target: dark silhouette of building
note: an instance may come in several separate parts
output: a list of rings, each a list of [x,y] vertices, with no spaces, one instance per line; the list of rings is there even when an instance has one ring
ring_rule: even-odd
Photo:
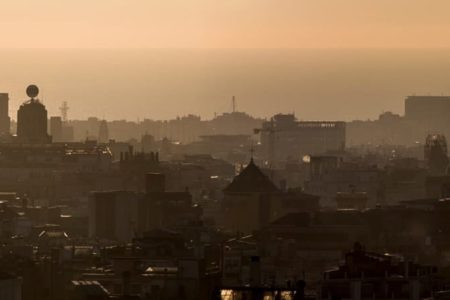
[[[268,161],[271,166],[277,162],[289,160],[300,160],[306,155],[314,155],[323,154],[329,152],[341,152],[345,149],[346,139],[346,122],[324,121],[298,121],[293,114],[277,114],[269,121],[264,122],[261,128],[255,129],[255,133],[261,133],[261,142]]]
[[[166,191],[165,176],[159,173],[147,173],[145,182],[146,190],[145,194],[129,191],[113,191],[95,192],[91,193],[89,202],[90,224],[89,232],[92,237],[100,237],[112,240],[129,241],[134,237],[142,235],[142,233],[153,229],[160,228],[178,229],[191,224],[199,224],[202,211],[200,206],[192,204],[192,197],[188,190],[178,192]]]
[[[109,132],[107,122],[104,120],[103,120],[99,123],[99,127],[98,142],[101,143],[107,143],[109,140]]]
[[[52,141],[55,142],[62,142],[63,140],[63,126],[61,117],[60,117],[55,116],[50,118],[50,133],[52,137]]]
[[[166,178],[164,174],[158,173],[148,173],[145,177],[146,192],[139,208],[139,229],[144,232],[150,230],[162,227],[177,230],[193,224],[199,224],[202,213],[202,208],[192,202],[192,196],[188,189],[181,191],[166,191]]]
[[[110,294],[99,282],[95,281],[91,281],[73,280],[69,290],[70,290],[70,300],[106,300],[111,299]]]
[[[445,136],[437,134],[428,135],[426,139],[425,147],[424,148],[425,160],[427,163],[430,173],[436,175],[441,175],[445,174],[449,164],[449,160],[447,154],[447,144]]]
[[[405,101],[405,117],[410,127],[417,136],[423,136],[430,132],[439,132],[447,136],[450,134],[450,120],[448,116],[450,112],[450,96],[408,96]]]
[[[353,209],[364,210],[366,207],[368,199],[367,194],[368,193],[362,192],[358,192],[353,189],[349,192],[338,192],[336,195],[336,205],[338,209]]]
[[[384,170],[380,169],[375,166],[361,162],[357,163],[351,162],[345,162],[342,157],[334,156],[310,156],[310,179],[305,182],[305,191],[317,195],[321,197],[321,205],[335,207],[337,193],[346,193],[354,191],[365,192],[367,197],[367,205],[371,207],[383,201],[383,190],[382,181],[384,174]]]
[[[68,125],[67,122],[64,122],[62,128],[62,137],[64,142],[73,142],[74,140],[74,130],[73,126]]]
[[[275,219],[292,212],[317,210],[319,206],[319,197],[314,196],[295,189],[284,190],[277,187],[265,173],[251,159],[248,165],[233,180],[224,190],[223,209],[224,227],[234,232],[251,233],[255,230],[261,229]]]
[[[6,135],[10,133],[10,127],[9,106],[9,97],[8,93],[0,93],[0,134],[2,135]]]
[[[39,92],[38,88],[34,85],[30,85],[27,89],[27,95],[31,98],[21,105],[17,114],[17,135],[19,142],[26,143],[49,143],[51,139],[47,132],[47,111],[44,105],[36,98]]]
[[[256,165],[252,158],[250,162],[247,166],[224,190],[225,197],[224,200],[224,217],[225,227],[234,231],[250,233],[254,230],[259,229],[270,221],[270,204],[274,195],[280,191],[271,181]]]
[[[137,210],[139,196],[136,193],[127,191],[106,191],[104,192],[94,192],[91,194],[90,207],[90,226],[89,230],[91,235],[112,240],[127,241],[131,240],[134,236],[135,226],[137,222]]]
[[[421,122],[425,122],[425,126],[428,124],[436,124],[440,122],[448,123],[448,115],[450,112],[450,96],[408,96],[405,100],[405,116],[408,120],[412,120]]]
[[[401,260],[397,257],[384,254],[379,254],[365,251],[364,247],[358,243],[355,243],[354,249],[345,254],[345,263],[342,265],[329,271],[325,272],[318,299],[423,299],[432,295],[433,281],[433,277],[437,272],[437,267],[416,264],[405,259]]]
[[[155,150],[156,146],[155,145],[155,138],[151,135],[146,133],[146,134],[141,137],[141,142],[142,152],[147,153],[148,153]]]

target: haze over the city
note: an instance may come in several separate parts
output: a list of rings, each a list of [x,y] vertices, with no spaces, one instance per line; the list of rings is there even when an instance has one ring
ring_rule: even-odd
[[[13,1],[7,0],[0,3],[2,22],[0,32],[2,37],[0,61],[3,76],[0,82],[0,89],[10,93],[12,116],[24,99],[23,86],[33,82],[40,86],[41,95],[51,115],[56,115],[62,101],[69,101],[69,118],[103,117],[109,119],[125,118],[132,120],[147,118],[163,119],[191,113],[207,118],[231,109],[231,95],[237,96],[238,109],[257,116],[267,117],[277,112],[295,112],[301,119],[358,119],[375,118],[383,111],[389,110],[403,114],[403,97],[412,94],[450,94],[446,79],[450,74],[449,34],[450,22],[446,15],[450,8],[449,1],[359,0],[331,1],[317,0],[291,1],[244,0],[220,1],[197,0],[187,1],[105,1]],[[27,48],[42,48],[38,52]]]
[[[450,161],[448,141],[450,137],[450,0],[0,0],[0,300],[426,300],[450,300]]]

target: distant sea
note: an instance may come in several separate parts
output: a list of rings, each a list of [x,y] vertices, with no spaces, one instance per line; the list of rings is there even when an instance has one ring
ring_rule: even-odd
[[[300,49],[280,50],[258,49],[199,49],[77,50],[27,49],[23,50],[0,50],[0,92],[10,92],[10,115],[15,119],[18,106],[26,99],[25,88],[30,83],[36,83],[41,89],[40,97],[47,107],[50,115],[58,115],[62,101],[68,101],[70,119],[82,119],[92,116],[109,119],[141,120],[145,118],[163,119],[192,114],[208,119],[216,114],[232,110],[231,97],[236,96],[237,109],[259,117],[268,117],[277,112],[289,113],[294,112],[299,119],[317,119],[346,120],[376,118],[383,110],[403,114],[403,100],[405,96],[415,94],[450,95],[450,49],[428,50],[406,49],[340,49]]]

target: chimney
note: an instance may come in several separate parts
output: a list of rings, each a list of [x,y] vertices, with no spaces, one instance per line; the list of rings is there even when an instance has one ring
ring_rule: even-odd
[[[165,190],[165,178],[164,174],[158,173],[147,173],[146,176],[146,193],[159,192],[164,192]]]

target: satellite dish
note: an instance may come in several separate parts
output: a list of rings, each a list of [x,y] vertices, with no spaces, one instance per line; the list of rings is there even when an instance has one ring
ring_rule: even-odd
[[[39,88],[35,85],[29,85],[26,90],[26,94],[31,98],[33,99],[34,98],[38,95],[39,91]]]

